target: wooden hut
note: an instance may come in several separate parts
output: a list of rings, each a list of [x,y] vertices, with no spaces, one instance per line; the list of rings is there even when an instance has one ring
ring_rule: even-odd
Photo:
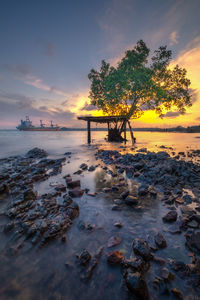
[[[126,142],[127,139],[126,138],[127,122],[129,127],[132,141],[132,143],[135,143],[135,139],[133,135],[133,133],[130,122],[126,117],[122,116],[82,116],[78,117],[79,120],[83,120],[87,122],[88,143],[89,145],[91,142],[91,122],[103,124],[107,124],[108,130],[108,141],[115,141],[113,140],[112,139],[114,129],[115,131],[115,127],[113,128],[112,129],[112,124],[116,124],[119,122],[121,122],[121,128],[120,135],[122,131],[124,134],[124,138],[121,140],[124,140]]]

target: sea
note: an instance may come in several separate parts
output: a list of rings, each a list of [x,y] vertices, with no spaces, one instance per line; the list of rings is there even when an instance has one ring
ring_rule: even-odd
[[[87,131],[75,131],[37,132],[31,132],[12,130],[0,130],[0,158],[16,155],[22,155],[32,148],[37,147],[44,149],[51,155],[61,155],[66,152],[75,149],[80,150],[87,145]],[[147,147],[149,151],[157,151],[161,145],[174,148],[178,151],[184,151],[188,149],[198,149],[200,146],[200,133],[178,133],[156,132],[135,132],[134,135],[136,138],[136,147]],[[119,148],[119,143],[107,143],[106,141],[107,131],[92,131],[92,145],[103,145],[104,148],[108,149]],[[132,146],[131,139],[128,131],[127,136],[128,140],[125,146],[130,147]]]

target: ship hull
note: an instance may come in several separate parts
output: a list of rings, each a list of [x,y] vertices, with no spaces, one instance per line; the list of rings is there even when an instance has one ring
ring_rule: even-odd
[[[18,130],[23,131],[58,131],[61,129],[59,128],[17,128]]]

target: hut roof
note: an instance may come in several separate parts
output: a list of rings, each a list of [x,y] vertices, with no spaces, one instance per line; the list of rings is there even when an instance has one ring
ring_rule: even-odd
[[[121,121],[126,120],[126,117],[122,116],[81,116],[77,118],[80,120],[89,121],[97,123],[106,123],[114,121]]]

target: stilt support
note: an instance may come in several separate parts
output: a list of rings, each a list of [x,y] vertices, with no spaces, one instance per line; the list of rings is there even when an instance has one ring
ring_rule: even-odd
[[[90,126],[90,122],[88,119],[87,124],[88,138],[88,144],[92,143],[91,142],[91,131]]]

